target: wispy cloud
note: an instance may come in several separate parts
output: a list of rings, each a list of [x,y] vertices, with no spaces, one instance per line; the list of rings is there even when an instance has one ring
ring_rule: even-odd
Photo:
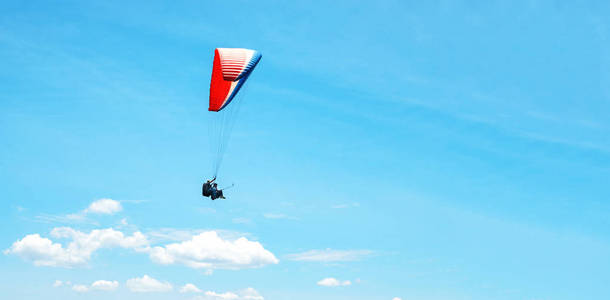
[[[146,234],[149,238],[153,244],[165,242],[170,242],[185,241],[190,239],[194,236],[206,231],[202,229],[183,229],[165,228],[161,228],[146,232]]]
[[[49,223],[63,223],[70,224],[79,223],[98,224],[96,221],[92,220],[87,216],[92,215],[113,215],[122,211],[123,209],[120,201],[107,198],[103,198],[94,201],[86,208],[76,213],[72,213],[63,215],[43,214],[40,214],[34,217],[35,221]]]
[[[95,225],[100,225],[97,221],[87,218],[83,215],[79,214],[55,215],[51,214],[40,214],[33,217],[33,221],[37,222],[46,223],[59,223],[70,224],[81,223]]]
[[[268,219],[284,219],[295,220],[298,218],[294,217],[279,213],[264,213],[263,216]]]
[[[245,289],[234,292],[229,291],[224,293],[220,292],[210,291],[200,292],[201,294],[194,297],[192,300],[264,300],[264,298],[258,291],[250,287]]]
[[[360,205],[359,203],[355,202],[353,203],[345,203],[333,205],[330,207],[336,209],[341,209],[353,207],[359,207]]]
[[[161,228],[144,232],[149,240],[150,240],[151,244],[157,244],[167,242],[180,242],[189,240],[193,237],[207,231],[213,231],[217,233],[221,238],[230,240],[245,237],[252,239],[252,235],[249,233],[238,231],[218,229],[194,229],[166,228]]]
[[[72,286],[72,290],[80,293],[84,293],[89,291],[89,287],[85,285],[80,284],[76,284]]]
[[[353,261],[357,261],[362,259],[373,254],[373,251],[369,250],[341,250],[326,249],[322,250],[311,250],[299,253],[292,254],[286,255],[286,258],[293,261],[325,262],[336,262]]]
[[[236,224],[246,224],[251,223],[251,220],[249,218],[237,217],[232,219],[232,222]]]

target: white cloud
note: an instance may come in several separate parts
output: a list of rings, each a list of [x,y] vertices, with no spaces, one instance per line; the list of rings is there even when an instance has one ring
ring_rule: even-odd
[[[402,299],[398,297],[394,297],[394,298],[391,299],[393,300],[402,300]]]
[[[97,222],[92,220],[87,217],[88,214],[104,214],[111,215],[121,211],[123,209],[120,201],[115,200],[106,198],[104,198],[92,202],[87,208],[75,213],[68,214],[64,215],[56,215],[42,214],[35,217],[36,220],[42,222],[71,223],[87,223],[97,225]]]
[[[47,238],[43,238],[38,234],[31,234],[13,243],[11,247],[3,252],[6,254],[13,254],[33,263],[37,266],[70,267],[84,265],[90,260],[91,254],[101,248],[113,248],[117,247],[126,248],[136,248],[148,245],[146,237],[141,232],[136,232],[131,236],[126,236],[121,232],[111,228],[93,230],[89,233],[84,233],[68,227],[59,227],[52,230],[50,235],[56,238],[69,238],[72,240],[65,248],[61,243],[56,243]]]
[[[88,208],[84,210],[85,213],[106,214],[113,214],[122,211],[122,206],[120,202],[116,200],[105,198],[94,201],[90,204]]]
[[[3,252],[6,254],[15,254],[26,260],[31,261],[36,265],[43,266],[69,266],[84,263],[83,257],[71,255],[58,243],[54,243],[50,240],[46,238],[42,238],[39,234],[26,235],[23,239],[17,241],[8,249]]]
[[[74,214],[60,215],[41,214],[34,217],[34,221],[38,222],[47,223],[67,223],[71,224],[76,223],[84,223],[94,225],[99,225],[96,221],[86,218],[85,214],[81,213]]]
[[[85,285],[76,284],[72,286],[72,290],[82,293],[90,291],[89,290],[89,288]]]
[[[329,287],[343,286],[347,286],[351,285],[351,281],[347,280],[343,281],[341,281],[335,278],[329,277],[331,278],[325,278],[317,282],[317,285]]]
[[[180,293],[198,293],[202,292],[200,289],[193,284],[189,283],[186,284],[180,288]]]
[[[154,262],[167,265],[172,264],[182,264],[192,268],[217,269],[236,269],[260,267],[269,264],[277,264],[279,261],[271,252],[265,249],[259,242],[251,241],[244,237],[232,241],[223,239],[219,237],[216,231],[207,231],[194,236],[190,240],[177,243],[169,244],[163,247],[158,246],[150,249],[150,257]]]
[[[113,291],[117,289],[119,285],[118,281],[113,281],[99,280],[94,282],[89,286],[81,284],[76,284],[72,286],[72,290],[73,290],[80,293],[88,292],[92,290],[111,291]],[[64,284],[69,285],[69,281]],[[57,280],[56,283],[58,282]]]
[[[53,282],[53,287],[59,287],[63,285],[63,282],[59,280],[55,280],[54,284]]]
[[[134,278],[127,280],[126,285],[132,292],[166,292],[170,291],[174,288],[170,283],[166,282],[162,282],[146,275],[142,277],[138,278]]]
[[[325,249],[323,250],[310,250],[305,252],[290,254],[286,256],[289,260],[298,261],[328,262],[352,261],[356,261],[361,259],[372,254],[373,252],[369,250],[341,250]]]
[[[229,292],[219,293],[212,291],[207,291],[202,294],[204,295],[199,295],[193,298],[193,300],[264,300],[264,297],[257,291],[253,288],[249,287],[249,288],[236,292]]]
[[[119,285],[119,281],[113,281],[100,280],[93,282],[91,285],[91,289],[94,290],[112,291],[117,289]]]
[[[146,235],[138,231],[129,236],[120,231],[111,228],[90,230],[90,232],[83,232],[67,227],[57,227],[52,230],[49,238],[40,236],[40,234],[30,234],[15,242],[3,253],[15,255],[38,266],[64,267],[68,268],[86,265],[97,250],[104,248],[117,248],[132,249],[140,253],[147,253],[153,262],[166,265],[173,264],[181,264],[192,268],[203,269],[210,273],[215,269],[234,269],[255,268],[278,263],[278,259],[258,242],[249,240],[243,236],[237,238],[234,232],[228,234],[231,238],[222,238],[217,231],[206,231],[191,235],[189,240],[152,247]],[[68,239],[66,242],[56,241],[60,239]]]
[[[199,234],[207,230],[189,229],[160,228],[152,231],[146,232],[147,237],[149,237],[152,243],[177,242],[189,240],[195,235]]]
[[[342,209],[352,207],[359,207],[360,205],[359,203],[355,202],[354,203],[348,204],[342,204],[332,205],[331,207],[335,209]]]
[[[285,219],[296,220],[296,218],[294,217],[288,216],[284,214],[274,213],[264,213],[263,216],[268,219]]]
[[[238,299],[239,297],[237,294],[230,292],[221,293],[217,293],[212,291],[207,291],[204,293],[207,298],[212,299]]]
[[[233,218],[232,221],[233,223],[238,224],[246,224],[251,223],[251,220],[247,218],[239,217],[237,218]]]
[[[253,288],[249,287],[241,291],[240,294],[241,298],[245,300],[264,300],[264,297],[257,291]]]

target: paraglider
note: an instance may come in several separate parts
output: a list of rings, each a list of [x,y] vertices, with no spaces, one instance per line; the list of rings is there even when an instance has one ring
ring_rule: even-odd
[[[215,181],[218,174],[237,115],[242,102],[238,98],[244,95],[239,93],[243,88],[245,83],[260,60],[262,56],[258,51],[240,48],[216,48],[215,52],[210,86],[209,107],[208,107],[210,123],[209,129],[210,143],[212,150],[213,179],[205,182],[202,187],[202,195],[213,200],[218,198],[225,199],[222,189],[218,189]]]

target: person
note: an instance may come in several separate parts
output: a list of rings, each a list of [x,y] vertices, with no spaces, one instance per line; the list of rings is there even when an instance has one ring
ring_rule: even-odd
[[[208,180],[203,184],[202,189],[202,195],[205,197],[209,197],[213,200],[220,198],[221,199],[226,199],[224,195],[222,190],[218,189],[217,183],[214,182],[216,178],[215,177],[211,180]]]
[[[219,189],[218,190],[217,183],[213,183],[212,186],[211,192],[211,196],[210,196],[212,200],[214,200],[218,198],[222,199],[226,199],[223,194],[223,191]]]
[[[212,185],[216,178],[215,176],[214,178],[205,182],[202,187],[202,195],[205,197],[210,197],[212,194],[212,190],[213,186]]]

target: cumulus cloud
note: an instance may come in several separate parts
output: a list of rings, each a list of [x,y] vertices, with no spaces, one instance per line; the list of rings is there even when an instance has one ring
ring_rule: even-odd
[[[154,262],[165,265],[174,264],[182,264],[192,268],[215,269],[231,269],[254,268],[270,264],[277,264],[279,261],[271,252],[265,249],[259,242],[251,241],[244,237],[239,238],[235,240],[226,240],[222,238],[214,231],[206,231],[194,236],[189,240],[178,243],[173,243],[162,247],[160,246],[152,247],[149,251],[150,257]]]
[[[170,283],[166,282],[162,282],[146,275],[142,277],[138,278],[134,278],[127,280],[126,285],[130,291],[135,292],[166,292],[170,291],[174,288]]]
[[[91,285],[91,289],[93,290],[112,291],[117,289],[119,285],[119,281],[113,281],[100,280],[93,282]]]
[[[329,277],[330,278],[325,278],[317,282],[317,285],[328,287],[347,286],[351,285],[351,281],[347,280],[341,281],[335,278]]]
[[[200,289],[193,284],[189,283],[186,284],[179,289],[180,293],[198,293],[202,292]]]
[[[249,288],[236,292],[229,292],[219,293],[212,291],[207,291],[193,298],[193,300],[264,300],[264,297],[257,291],[253,288],[249,287]]]
[[[8,249],[3,252],[6,254],[14,254],[19,256],[26,260],[31,261],[36,265],[41,266],[70,266],[82,263],[84,263],[84,259],[80,255],[74,256],[69,253],[58,243],[54,243],[50,240],[46,238],[42,238],[39,234],[26,235],[23,239],[17,241]]]
[[[63,282],[59,280],[55,280],[54,284],[53,282],[53,287],[59,287],[63,285]]]
[[[114,214],[123,210],[122,206],[120,202],[116,200],[105,198],[94,201],[90,204],[88,208],[84,210],[85,213],[104,214]]]
[[[327,262],[355,261],[356,261],[361,259],[372,254],[373,252],[369,250],[341,250],[326,249],[322,250],[310,250],[305,252],[290,254],[286,256],[289,260],[298,261]]]
[[[391,299],[393,300],[402,300],[402,299],[398,297],[394,297],[394,298]]]
[[[6,254],[11,254],[16,255],[25,260],[30,261],[37,266],[70,267],[84,265],[90,260],[92,253],[101,248],[135,248],[142,247],[148,244],[145,236],[140,232],[136,232],[131,236],[126,236],[121,232],[111,228],[105,229],[97,229],[87,233],[81,232],[68,227],[59,227],[52,230],[50,235],[56,238],[67,238],[73,240],[64,247],[62,244],[54,242],[48,238],[42,237],[38,234],[31,234],[13,243],[11,247],[3,252]]]
[[[39,234],[30,234],[13,243],[9,249],[4,250],[4,254],[17,256],[38,266],[64,267],[68,268],[86,265],[97,250],[104,248],[115,248],[132,249],[139,253],[147,253],[153,262],[166,265],[179,264],[198,269],[205,269],[210,273],[215,269],[234,269],[255,268],[279,262],[275,255],[263,247],[259,242],[250,240],[243,236],[221,237],[217,231],[205,231],[192,235],[186,240],[163,245],[153,246],[147,236],[137,230],[131,235],[127,235],[120,231],[111,228],[90,230],[90,232],[84,232],[68,227],[56,227],[50,233],[50,237],[44,237]]]

